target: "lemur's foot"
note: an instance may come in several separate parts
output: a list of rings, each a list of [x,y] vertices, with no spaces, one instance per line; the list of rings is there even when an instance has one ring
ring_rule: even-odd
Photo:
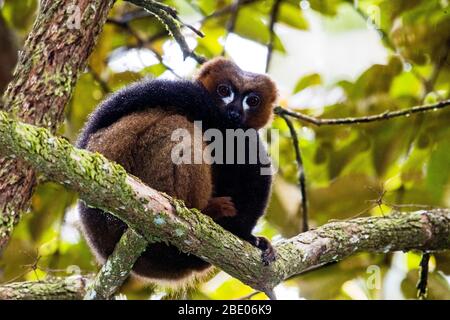
[[[215,220],[224,217],[232,217],[236,215],[236,210],[233,202],[231,197],[214,197],[209,200],[207,205],[202,211],[203,213],[208,215]]]
[[[262,261],[265,266],[269,266],[268,265],[276,260],[276,252],[270,241],[267,238],[259,236],[258,237],[254,237],[254,241],[252,244],[258,248],[262,251],[261,258],[262,256]]]

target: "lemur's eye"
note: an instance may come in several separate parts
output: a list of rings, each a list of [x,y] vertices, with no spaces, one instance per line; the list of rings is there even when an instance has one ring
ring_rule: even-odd
[[[226,97],[230,96],[232,92],[230,87],[228,85],[220,84],[217,88],[217,93],[222,97]]]
[[[254,95],[248,97],[247,102],[250,107],[254,107],[258,105],[260,102],[260,98],[258,96]]]
[[[245,97],[243,103],[244,109],[251,108],[253,108],[259,105],[261,101],[261,100],[257,94],[251,93]]]

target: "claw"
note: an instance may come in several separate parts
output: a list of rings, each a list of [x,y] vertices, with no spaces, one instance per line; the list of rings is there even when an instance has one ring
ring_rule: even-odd
[[[269,240],[264,237],[256,237],[255,246],[262,250],[262,254],[261,255],[263,264],[267,267],[268,265],[276,260],[276,252],[274,248],[271,244]]]

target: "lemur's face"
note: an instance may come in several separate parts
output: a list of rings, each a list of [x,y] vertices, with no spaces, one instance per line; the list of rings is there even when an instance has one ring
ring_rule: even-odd
[[[223,58],[216,58],[205,64],[200,70],[197,78],[210,93],[215,105],[219,107],[221,115],[231,127],[243,127],[259,129],[269,122],[277,95],[276,86],[268,76],[244,71],[232,62]]]

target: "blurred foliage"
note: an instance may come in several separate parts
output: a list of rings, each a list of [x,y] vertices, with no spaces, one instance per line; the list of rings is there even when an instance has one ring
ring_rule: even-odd
[[[281,105],[323,118],[354,117],[400,109],[449,98],[450,88],[450,9],[448,0],[360,0],[358,8],[353,7],[353,1],[339,0],[321,0],[299,1],[283,0],[275,29],[274,48],[276,55],[290,54],[277,32],[287,29],[309,32],[311,15],[318,16],[326,31],[333,34],[345,34],[352,30],[375,26],[389,57],[387,63],[371,65],[354,80],[337,79],[330,83],[318,71],[300,77],[294,87],[282,91]],[[354,126],[326,126],[318,128],[296,122],[306,175],[311,225],[318,226],[332,219],[343,219],[365,215],[386,215],[394,208],[405,210],[420,210],[423,206],[446,207],[450,206],[450,109],[411,117]],[[89,67],[79,80],[66,113],[66,120],[60,133],[73,142],[88,115],[108,93],[144,77],[176,77],[170,70],[170,55],[178,50],[158,20],[128,3],[117,1],[89,62]],[[36,279],[55,274],[92,273],[98,268],[79,232],[75,209],[76,195],[53,183],[42,182],[34,194],[31,211],[18,226],[8,249],[0,261],[0,282]],[[278,292],[280,298],[345,299],[415,298],[419,259],[418,253],[375,254],[362,254],[286,281]],[[272,127],[280,130],[280,139],[271,142],[272,151],[278,142],[279,151],[272,154],[279,169],[266,219],[258,225],[257,232],[275,240],[297,234],[300,230],[300,196],[297,186],[296,165],[288,128],[282,119],[275,118]],[[206,36],[198,39],[188,30],[184,30],[189,44],[199,53],[209,58],[222,54],[232,0],[172,0],[164,2],[178,9],[182,19],[199,27]],[[269,18],[273,0],[257,1],[245,0],[240,8],[234,34],[266,46],[270,37]],[[187,298],[226,299],[244,297],[253,290],[222,272],[205,284],[184,294]],[[1,14],[22,45],[37,13],[37,0],[5,0]],[[450,252],[433,254],[429,285],[429,299],[449,299]],[[307,105],[289,105],[290,98],[310,88],[341,89],[344,97],[337,102],[318,108]],[[164,296],[164,289],[144,286],[130,279],[123,290],[132,299],[158,298]],[[377,281],[371,287],[369,278],[373,270]],[[282,59],[271,65],[271,71],[281,65]],[[124,62],[122,68],[112,67],[118,61]],[[262,293],[251,299],[266,298]]]

